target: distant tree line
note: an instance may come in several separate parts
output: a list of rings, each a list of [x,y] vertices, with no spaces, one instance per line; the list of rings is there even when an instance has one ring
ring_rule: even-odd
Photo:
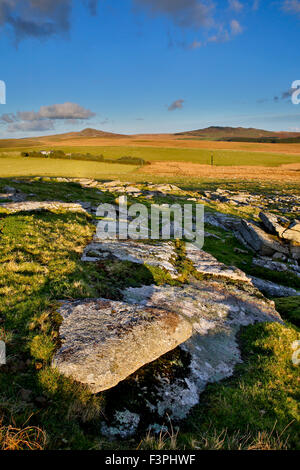
[[[300,143],[300,137],[278,138],[280,137],[256,137],[258,138],[252,137],[223,137],[225,138],[217,139],[218,141],[237,142],[241,142],[260,143]]]
[[[105,158],[102,154],[100,155],[93,155],[89,153],[84,154],[82,153],[66,153],[61,150],[52,150],[50,151],[25,151],[21,152],[21,156],[27,158],[43,158],[60,159],[79,160],[94,161],[107,163],[120,164],[125,164],[139,166],[144,166],[150,163],[141,158],[130,156],[122,156],[116,159]]]

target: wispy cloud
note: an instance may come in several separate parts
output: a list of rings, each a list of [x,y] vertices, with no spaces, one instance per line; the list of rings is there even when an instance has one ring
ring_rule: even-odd
[[[164,15],[170,19],[178,26],[185,28],[199,28],[211,24],[213,20],[213,15],[215,8],[214,3],[210,0],[203,1],[195,0],[133,0],[135,6],[146,9],[146,11],[152,15]]]
[[[171,103],[168,107],[168,111],[174,111],[180,109],[184,108],[183,107],[184,101],[183,99],[179,99]]]
[[[290,98],[295,90],[291,88],[291,89],[281,92],[281,94],[279,95],[274,96],[273,99],[276,103],[277,102],[281,100],[285,100]]]
[[[225,28],[222,26],[220,27],[218,32],[215,34],[209,37],[206,42],[205,45],[211,43],[220,43],[227,42],[231,40],[235,37],[243,32],[243,28],[239,22],[234,19],[230,21],[229,28]]]
[[[46,38],[57,35],[66,34],[70,30],[71,12],[76,0],[0,0],[0,27],[9,29],[13,31],[17,42],[27,37],[41,38]],[[98,0],[82,0],[92,15],[96,15]]]
[[[284,11],[291,14],[296,14],[300,15],[300,0],[284,0],[282,3],[281,7],[283,11]]]
[[[253,0],[252,9],[255,11],[259,9],[260,4],[260,0]]]
[[[38,132],[43,131],[54,130],[54,123],[52,120],[48,120],[42,121],[39,120],[35,121],[30,121],[16,122],[11,124],[7,127],[7,131],[10,132],[34,132],[32,131]]]
[[[239,0],[228,0],[229,6],[230,9],[236,12],[239,12],[243,10],[244,6]]]

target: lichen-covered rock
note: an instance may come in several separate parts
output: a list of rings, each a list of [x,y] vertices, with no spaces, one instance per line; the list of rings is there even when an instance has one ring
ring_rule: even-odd
[[[203,274],[207,274],[218,277],[247,282],[251,282],[250,278],[241,270],[233,266],[228,266],[220,262],[214,257],[210,254],[202,250],[200,250],[192,244],[188,243],[186,246],[186,256],[193,264],[195,268],[198,272]]]
[[[147,264],[153,266],[157,266],[165,269],[170,273],[171,277],[177,277],[178,273],[174,265],[172,264],[172,260],[175,256],[175,250],[173,242],[160,242],[153,244],[138,242],[134,240],[110,240],[95,241],[86,247],[82,257],[82,261],[94,262],[109,257],[113,257],[123,261],[129,261],[140,264]]]
[[[296,275],[300,277],[300,266],[294,261],[295,265],[290,262],[294,260],[289,260],[288,264],[283,262],[275,260],[278,258],[277,256],[274,260],[274,256],[273,255],[273,259],[271,259],[267,257],[259,257],[253,258],[253,262],[252,260],[253,265],[268,269],[273,271],[282,272],[291,272]]]
[[[252,276],[251,279],[254,286],[264,294],[271,297],[284,297],[295,296],[300,295],[300,291],[298,291],[295,289],[277,284],[273,282],[255,277]]]
[[[140,416],[136,413],[128,411],[130,410],[126,410],[120,411],[118,410],[114,412],[113,418],[109,426],[107,423],[103,422],[101,426],[101,430],[102,434],[108,437],[116,437],[127,438],[132,436],[136,433],[140,420]]]
[[[192,323],[193,335],[179,347],[191,356],[190,366],[184,377],[171,381],[162,377],[159,385],[156,385],[156,395],[152,402],[148,400],[146,406],[155,413],[162,417],[167,413],[171,419],[182,419],[199,400],[199,395],[209,382],[215,382],[232,375],[235,365],[242,361],[236,335],[242,325],[248,325],[256,322],[273,321],[282,321],[275,309],[273,302],[261,297],[256,296],[254,290],[245,291],[235,286],[226,286],[218,282],[208,281],[202,281],[192,285],[180,287],[160,286],[145,286],[141,288],[130,288],[126,290],[125,297],[127,301],[147,306],[154,305],[159,305],[163,308],[167,307],[188,319]]]
[[[62,345],[55,355],[53,364],[61,373],[89,386],[90,390],[95,393],[112,387],[141,367],[173,349],[191,336],[192,332],[191,323],[183,316],[178,315],[172,311],[156,305],[151,307],[101,299],[70,302],[64,302],[59,311],[63,319],[60,329],[60,334]]]
[[[205,214],[204,217],[205,223],[214,226],[221,228],[226,231],[238,230],[240,223],[240,219],[236,217],[226,214],[224,214],[220,212],[210,212],[209,210],[205,210]]]
[[[5,203],[1,203],[0,207],[6,210],[10,213],[14,213],[24,211],[29,212],[27,211],[56,210],[64,210],[74,212],[82,212],[86,213],[86,209],[82,205],[78,203],[68,203],[57,201],[23,201],[25,202]]]
[[[201,281],[190,285],[176,286],[144,286],[140,288],[129,288],[125,290],[123,303],[104,299],[64,302],[59,311],[63,319],[60,329],[62,345],[55,355],[53,364],[62,373],[86,385],[95,393],[113,387],[143,366],[159,358],[179,345],[191,359],[184,376],[173,380],[158,378],[154,389],[145,403],[146,408],[157,417],[163,417],[168,413],[171,418],[182,419],[199,400],[199,394],[205,387],[207,383],[219,380],[232,374],[235,366],[241,359],[236,337],[240,326],[263,321],[281,321],[273,302],[262,297],[250,283],[245,283],[246,288],[228,285],[215,281]]]

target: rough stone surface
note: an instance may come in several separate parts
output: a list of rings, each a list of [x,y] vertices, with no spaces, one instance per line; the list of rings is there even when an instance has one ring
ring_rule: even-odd
[[[192,357],[190,367],[183,379],[178,379],[171,383],[167,380],[161,380],[161,384],[157,387],[156,403],[148,403],[149,407],[156,411],[161,418],[167,412],[171,419],[182,419],[199,400],[199,395],[208,383],[218,381],[233,374],[235,365],[242,360],[236,339],[236,335],[241,325],[248,325],[255,322],[274,321],[281,321],[280,317],[275,310],[273,302],[255,296],[236,287],[229,288],[219,283],[211,281],[203,281],[191,286],[178,287],[162,286],[147,286],[140,288],[128,288],[125,293],[125,299],[129,302],[141,304],[146,306],[157,305],[179,313],[191,322],[194,335],[180,346]]]
[[[252,282],[254,286],[264,294],[271,297],[283,297],[296,296],[300,295],[300,291],[298,291],[295,289],[288,287],[279,285],[270,281],[254,277],[251,277]]]
[[[219,380],[232,374],[234,367],[241,359],[235,336],[241,325],[246,325],[259,321],[280,321],[280,317],[275,310],[273,302],[257,297],[254,292],[243,290],[234,286],[229,287],[217,282],[203,281],[192,285],[180,287],[162,286],[145,286],[141,288],[130,288],[125,291],[124,302],[117,302],[104,299],[64,302],[59,311],[63,319],[60,331],[62,346],[56,353],[53,364],[62,373],[89,386],[94,393],[113,387],[142,366],[152,361],[181,344],[185,351],[191,355],[191,365],[184,379],[170,383],[163,381],[157,391],[160,400],[155,404],[159,417],[172,410],[172,418],[181,419],[198,402],[199,394],[205,387],[208,382]]]
[[[113,421],[114,425],[110,427],[107,423],[102,423],[101,428],[101,433],[108,437],[116,437],[127,438],[132,436],[136,433],[140,420],[139,414],[126,410],[120,411],[118,410],[114,412]]]
[[[265,228],[271,233],[276,234],[279,236],[281,236],[285,229],[282,225],[279,224],[277,216],[271,213],[268,213],[260,212],[259,216]]]
[[[31,211],[52,210],[66,210],[74,212],[86,212],[82,205],[78,203],[68,203],[57,201],[23,201],[25,202],[7,203],[1,203],[0,206],[5,209],[11,213],[14,213],[22,211]]]
[[[291,241],[300,244],[300,223],[294,222],[284,231],[283,232],[281,236],[283,239]]]
[[[280,241],[265,232],[260,228],[249,222],[243,219],[241,222],[239,231],[242,238],[243,238],[247,245],[250,245],[253,250],[259,253],[264,256],[272,256],[276,252],[280,252],[288,256],[289,251],[288,247],[284,246]]]
[[[188,339],[192,333],[192,325],[184,316],[180,316],[171,311],[157,306],[149,307],[102,299],[81,301],[65,302],[59,310],[63,320],[60,330],[62,345],[55,355],[53,364],[61,373],[89,386],[90,390],[95,393],[112,387],[142,366],[156,359]]]
[[[300,277],[300,268],[297,264],[293,264],[289,263],[288,264],[278,261],[274,260],[274,257],[271,259],[267,257],[256,257],[258,258],[253,258],[253,265],[269,269],[273,271],[282,272],[291,272],[296,275]]]
[[[284,218],[282,214],[287,213],[294,213],[298,215],[300,212],[300,196],[293,193],[293,191],[288,191],[284,194],[279,191],[272,194],[255,194],[238,191],[231,191],[219,188],[215,191],[204,191],[204,197],[200,195],[202,201],[207,202],[215,201],[235,206],[244,206],[246,205],[256,209],[266,212],[273,210],[281,214],[277,219],[284,224],[289,221]]]
[[[300,244],[292,243],[291,243],[290,247],[290,251],[293,259],[298,260],[300,260]]]
[[[143,243],[132,240],[101,240],[103,241],[94,242],[87,246],[82,257],[82,261],[87,261],[94,262],[110,256],[117,258],[123,261],[129,261],[140,264],[146,264],[165,268],[174,278],[178,275],[177,270],[171,262],[171,258],[175,256],[174,244],[171,242],[152,244]]]
[[[224,214],[220,212],[211,212],[207,210],[205,210],[204,219],[206,224],[211,224],[209,225],[215,226],[227,231],[237,230],[239,227],[240,223],[240,219],[227,214]]]
[[[186,253],[187,259],[191,260],[196,270],[200,273],[205,274],[209,274],[214,276],[247,282],[251,282],[250,278],[242,271],[234,266],[228,266],[220,262],[214,257],[210,254],[202,250],[200,250],[195,246],[191,244],[186,244]]]

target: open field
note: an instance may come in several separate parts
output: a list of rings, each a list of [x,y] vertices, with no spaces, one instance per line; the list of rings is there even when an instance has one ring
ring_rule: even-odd
[[[264,167],[262,172],[262,166],[214,166],[183,162],[152,162],[151,165],[143,167],[139,171],[145,174],[167,177],[180,177],[180,179],[186,178],[220,180],[230,179],[243,180],[248,180],[290,182],[296,182],[300,183],[300,163],[288,164],[275,167]]]
[[[48,176],[61,176],[82,177],[107,178],[114,177],[117,175],[121,177],[136,170],[136,167],[129,165],[125,165],[101,163],[90,161],[73,161],[58,159],[41,159],[37,158],[27,159],[19,157],[12,158],[0,158],[0,177],[25,176],[35,176],[39,175]]]
[[[88,152],[92,154],[102,155],[106,158],[118,158],[125,155],[129,155],[133,157],[141,158],[147,161],[161,161],[165,162],[178,161],[189,162],[203,164],[211,164],[212,151],[208,149],[195,149],[187,148],[181,149],[168,147],[164,148],[160,147],[137,147],[123,146],[75,147],[69,147],[63,146],[58,149],[60,149],[67,153],[77,152],[84,153]],[[300,151],[298,155],[288,155],[283,153],[279,154],[264,152],[254,152],[233,150],[217,150],[213,152],[214,164],[220,166],[243,165],[274,166],[291,163],[300,163]]]
[[[93,149],[94,154],[102,154],[107,158],[116,158],[126,155],[142,158],[151,164],[139,168],[132,165],[113,164],[84,160],[74,160],[43,158],[27,158],[21,157],[19,152],[6,152],[0,156],[0,177],[27,176],[55,176],[88,177],[101,179],[112,178],[125,178],[132,181],[163,180],[167,178],[180,181],[187,180],[217,180],[230,179],[291,182],[300,182],[300,157],[283,155],[257,154],[249,154],[245,152],[222,152],[213,154],[215,165],[210,165],[210,152],[198,151],[190,150],[180,151],[172,149],[149,149],[145,148],[135,149],[124,147],[108,148]]]

